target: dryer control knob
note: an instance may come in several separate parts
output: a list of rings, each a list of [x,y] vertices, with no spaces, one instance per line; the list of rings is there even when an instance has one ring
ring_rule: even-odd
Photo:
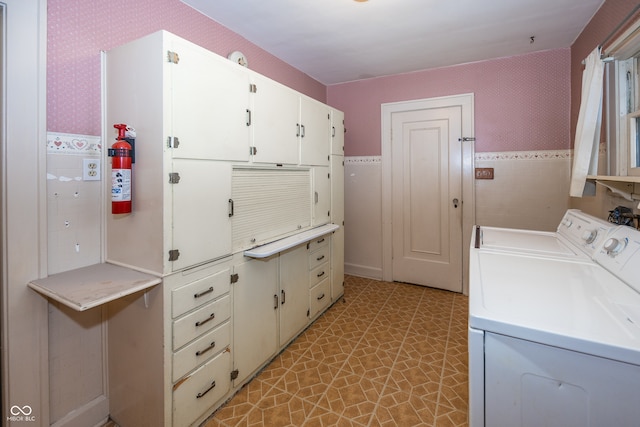
[[[582,239],[588,244],[593,243],[595,240],[597,236],[597,231],[595,230],[585,230],[585,231],[582,235]]]
[[[562,221],[562,222],[565,226],[569,228],[570,227],[572,226],[573,222],[572,223],[571,219],[567,218]]]
[[[620,241],[616,238],[610,238],[604,243],[604,248],[608,255],[615,256],[618,254],[624,249],[625,245],[626,242],[622,242]]]

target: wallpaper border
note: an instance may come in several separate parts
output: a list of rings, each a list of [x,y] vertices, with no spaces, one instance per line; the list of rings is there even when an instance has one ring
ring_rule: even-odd
[[[567,149],[563,150],[547,150],[525,151],[486,152],[475,153],[474,158],[475,161],[489,161],[512,160],[567,160],[573,158],[573,149]],[[345,156],[345,164],[357,165],[376,164],[380,164],[382,160],[382,156]],[[606,154],[606,148],[604,144],[600,144],[599,153]]]
[[[60,154],[92,156],[99,156],[102,151],[101,140],[100,136],[73,134],[53,132],[47,132],[47,154]]]

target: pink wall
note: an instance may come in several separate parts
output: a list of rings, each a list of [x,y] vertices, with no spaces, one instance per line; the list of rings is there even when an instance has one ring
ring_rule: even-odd
[[[249,62],[249,67],[269,77],[321,101],[326,102],[326,90],[325,86],[249,42],[244,38],[213,21],[177,0],[121,0],[99,1],[75,0],[48,0],[47,131],[101,135],[100,76],[100,52],[161,29],[167,30],[226,57],[231,51],[240,50],[245,54]]]
[[[327,103],[345,112],[345,156],[381,155],[381,103],[436,97],[466,93],[475,93],[475,122],[476,152],[568,149],[570,142],[569,116],[570,112],[570,49],[559,49],[512,57],[353,82],[328,86]]]

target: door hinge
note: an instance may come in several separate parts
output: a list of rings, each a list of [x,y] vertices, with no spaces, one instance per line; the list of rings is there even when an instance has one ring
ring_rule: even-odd
[[[178,148],[178,147],[180,144],[179,138],[178,137],[174,137],[171,136],[167,137],[167,144],[168,148]]]
[[[179,250],[175,249],[171,250],[169,250],[169,261],[177,261],[180,255]]]
[[[256,155],[257,153],[257,148],[255,146],[251,146],[249,147],[250,155]]]
[[[175,64],[178,64],[179,62],[179,56],[177,52],[169,51],[167,51],[167,58],[168,62]]]
[[[238,378],[239,374],[239,372],[236,368],[235,370],[231,371],[230,376],[230,378],[232,381]]]
[[[249,84],[249,92],[252,93],[257,93],[257,88],[256,84]]]
[[[171,173],[169,173],[169,183],[174,184],[178,184],[180,180],[180,176],[179,173],[175,172]]]
[[[230,279],[230,283],[233,284],[238,282],[239,278],[239,277],[238,273],[233,273],[235,274],[231,274]]]
[[[311,316],[310,315],[310,309],[308,309],[307,312],[307,317]]]

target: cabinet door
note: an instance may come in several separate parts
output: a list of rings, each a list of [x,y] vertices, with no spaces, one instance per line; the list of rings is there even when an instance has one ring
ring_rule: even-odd
[[[344,229],[342,226],[334,232],[331,238],[331,296],[333,302],[344,295]]]
[[[248,124],[249,96],[249,79],[247,70],[215,54],[183,40],[174,40],[173,47],[179,57],[178,63],[169,68],[171,73],[171,91],[172,95],[171,108],[173,126],[170,135],[179,139],[179,146],[173,149],[173,158],[189,158],[249,161],[249,128]]]
[[[331,155],[344,155],[344,113],[338,110],[331,110]]]
[[[233,385],[238,386],[276,353],[277,349],[277,320],[279,301],[279,297],[277,289],[278,269],[278,257],[252,260],[235,266],[233,271],[238,274],[238,281],[233,284],[233,347],[234,367],[239,373]]]
[[[308,165],[328,165],[331,140],[331,134],[330,107],[313,99],[301,95],[300,102],[300,106],[301,122],[303,127],[300,141],[301,149],[301,164]]]
[[[229,216],[229,200],[231,196],[231,165],[221,162],[180,159],[173,159],[173,170],[180,176],[179,183],[168,184],[172,195],[172,241],[167,245],[170,249],[179,251],[179,256],[172,262],[172,271],[177,271],[181,269],[225,256],[231,254],[231,220]]]
[[[255,154],[251,157],[254,162],[282,164],[299,164],[299,141],[298,136],[299,110],[299,94],[291,89],[256,73],[251,73],[251,81],[255,86],[255,92],[251,94],[252,103],[251,114],[251,145],[255,147]]]
[[[332,155],[331,158],[330,168],[331,174],[331,222],[342,226],[344,221],[344,156]]]
[[[312,196],[313,210],[313,218],[312,225],[315,226],[329,223],[330,218],[331,200],[331,182],[329,172],[329,167],[315,167],[313,170],[313,192]]]
[[[307,263],[308,253],[306,245],[301,245],[280,254],[280,345],[283,346],[305,327],[308,321],[307,313],[309,309],[308,298],[308,268]]]

